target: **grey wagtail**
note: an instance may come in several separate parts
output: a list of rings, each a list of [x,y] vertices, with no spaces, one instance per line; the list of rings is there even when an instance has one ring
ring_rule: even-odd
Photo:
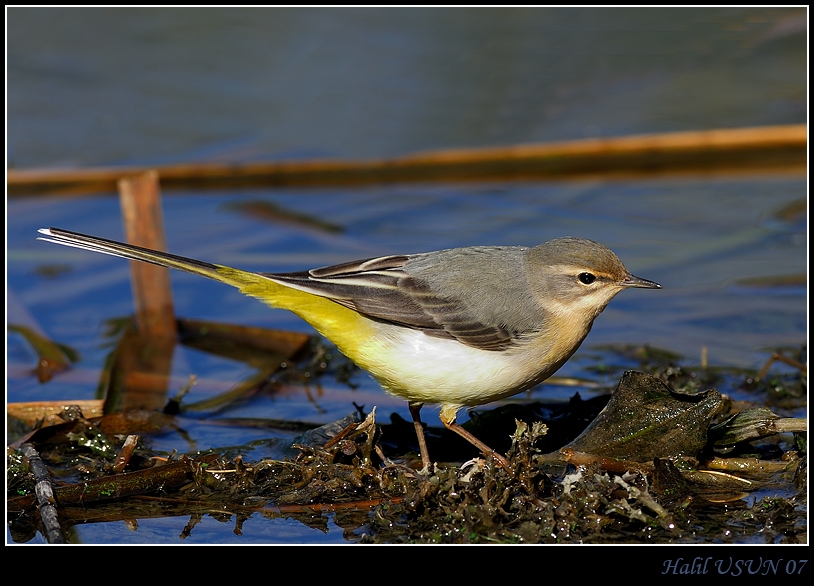
[[[227,283],[273,307],[290,310],[306,321],[360,367],[370,373],[384,389],[408,401],[425,470],[431,466],[419,412],[424,403],[440,404],[441,422],[508,469],[508,462],[456,422],[457,411],[464,406],[477,406],[517,394],[547,379],[571,357],[589,332],[595,319],[617,293],[631,287],[659,289],[660,284],[631,275],[612,251],[597,242],[571,237],[554,239],[534,247],[508,246],[478,246],[415,254],[385,256],[293,273],[254,273],[55,228],[38,230],[46,241],[178,269]]]

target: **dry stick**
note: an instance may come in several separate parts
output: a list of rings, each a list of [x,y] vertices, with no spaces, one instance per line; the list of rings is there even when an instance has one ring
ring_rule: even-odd
[[[288,186],[346,185],[406,182],[527,179],[560,179],[594,177],[642,178],[654,175],[721,172],[792,172],[805,174],[807,157],[807,124],[669,133],[487,148],[434,151],[391,159],[359,161],[323,160],[240,163],[195,163],[157,167],[164,189],[195,188],[220,188],[239,185]],[[114,192],[120,177],[142,173],[144,168],[116,168],[7,170],[7,196],[29,194]]]
[[[651,462],[636,462],[598,455],[575,451],[570,448],[562,448],[559,453],[563,461],[579,466],[595,464],[599,465],[603,469],[611,472],[622,473],[632,470],[637,470],[641,472],[651,472],[654,466]]]
[[[717,471],[727,471],[743,473],[756,473],[769,474],[781,472],[799,465],[801,460],[797,459],[789,461],[777,461],[761,460],[757,458],[727,458],[713,457],[703,462],[704,466],[710,470]]]
[[[93,503],[126,498],[162,490],[178,488],[192,481],[202,468],[210,465],[219,458],[218,454],[209,453],[195,458],[183,457],[178,461],[147,469],[113,475],[56,487],[55,492],[57,501],[63,509],[73,505],[89,505]],[[27,496],[7,499],[7,510],[12,511],[25,511],[35,504],[31,497]]]
[[[128,435],[117,457],[112,471],[116,474],[122,473],[129,462],[138,444],[139,436],[130,434],[132,435]]]
[[[51,482],[50,475],[38,452],[33,445],[26,443],[21,448],[22,453],[28,461],[28,465],[36,480],[35,489],[40,517],[44,528],[44,532],[47,542],[53,544],[62,544],[66,541],[60,524]]]
[[[140,175],[124,178],[119,181],[120,200],[126,236],[129,244],[161,251],[166,250],[158,175],[156,171],[152,170]],[[146,335],[175,338],[176,330],[169,273],[168,269],[153,264],[135,261],[131,261],[132,277],[138,327],[140,332]]]
[[[78,406],[83,416],[87,419],[101,415],[103,411],[103,400],[74,400],[66,401],[42,401],[7,403],[7,416],[11,416],[22,421],[32,427],[41,419],[43,427],[64,421],[59,416],[67,406]]]
[[[317,503],[273,505],[269,504],[263,505],[243,505],[236,503],[232,503],[222,506],[212,502],[147,495],[137,495],[132,498],[140,500],[161,502],[169,505],[190,506],[201,506],[220,513],[228,511],[257,512],[266,515],[325,512],[333,512],[345,510],[365,510],[386,503],[395,505],[403,502],[406,498],[402,496],[375,498],[337,503]]]
[[[807,369],[806,364],[788,357],[775,351],[768,360],[757,376],[757,380],[763,380],[768,372],[772,364],[776,361],[783,362],[800,370],[801,372],[806,373]]]
[[[107,397],[106,412],[133,409],[161,410],[166,402],[167,387],[177,335],[169,273],[169,269],[148,263],[131,261],[132,281],[137,327],[135,331],[127,331],[120,341],[111,373],[112,386]],[[129,244],[159,250],[166,250],[158,177],[154,170],[119,180],[120,199],[126,236]]]

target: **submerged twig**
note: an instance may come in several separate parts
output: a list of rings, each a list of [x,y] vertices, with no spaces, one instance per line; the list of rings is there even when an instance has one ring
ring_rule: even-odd
[[[778,352],[774,352],[768,360],[757,376],[757,380],[763,380],[772,364],[776,361],[783,362],[798,369],[803,373],[807,373],[807,368],[805,364],[799,361],[790,358]]]
[[[45,530],[44,534],[48,543],[57,544],[65,543],[65,539],[59,522],[58,513],[52,487],[50,475],[39,454],[33,445],[26,443],[20,448],[23,454],[28,461],[28,466],[36,480],[35,491],[41,520]]]

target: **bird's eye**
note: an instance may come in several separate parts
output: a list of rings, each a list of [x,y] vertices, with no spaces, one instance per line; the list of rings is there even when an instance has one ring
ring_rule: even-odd
[[[596,276],[594,274],[587,272],[583,272],[578,275],[578,280],[582,283],[586,285],[592,284],[596,280]]]

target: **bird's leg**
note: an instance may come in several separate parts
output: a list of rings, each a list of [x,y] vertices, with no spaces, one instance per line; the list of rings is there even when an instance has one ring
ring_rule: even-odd
[[[420,411],[424,403],[417,403],[409,402],[409,408],[413,421],[418,442],[423,465],[423,471],[428,473],[431,469],[431,462],[428,453],[426,441],[424,432],[420,416]]]
[[[491,455],[499,465],[511,473],[511,471],[508,460],[503,456],[499,454],[469,432],[456,422],[457,407],[453,407],[443,406],[440,413],[440,419],[446,428],[458,434],[481,451],[486,456]]]

